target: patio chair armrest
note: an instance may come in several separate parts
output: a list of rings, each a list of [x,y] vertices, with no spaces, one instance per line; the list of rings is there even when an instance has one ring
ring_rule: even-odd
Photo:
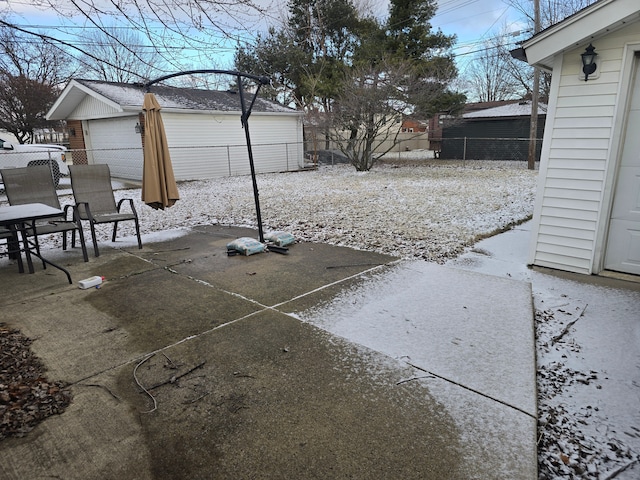
[[[74,205],[72,205],[68,204],[63,207],[65,221],[68,220],[68,212],[70,208],[72,210],[73,220],[75,220],[76,213],[77,207]]]
[[[86,218],[84,219],[87,219],[93,222],[93,217],[89,206],[89,202],[78,202],[74,207],[74,209],[79,218],[82,219],[80,206],[81,207],[82,205],[84,208]]]
[[[117,210],[120,214],[121,206],[126,200],[128,202],[131,210],[133,214],[137,217],[137,213],[135,208],[134,205],[133,199],[129,198],[122,198],[117,204]]]

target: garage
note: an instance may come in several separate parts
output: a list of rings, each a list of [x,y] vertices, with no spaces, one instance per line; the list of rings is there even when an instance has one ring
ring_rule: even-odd
[[[533,217],[529,264],[585,274],[612,275],[640,275],[640,134],[640,46],[640,6],[636,0],[600,0],[535,35],[512,52],[513,56],[552,73],[548,107],[541,156],[537,195]]]
[[[240,96],[237,92],[182,88],[156,84],[151,89],[160,104],[176,180],[181,181],[197,180],[249,174],[250,170],[244,129],[242,129]],[[70,131],[70,145],[74,163],[109,163],[113,177],[137,181],[141,180],[143,160],[142,149],[144,122],[142,106],[145,91],[140,85],[80,79],[74,79],[66,87],[47,114],[48,120],[65,120]],[[270,173],[301,170],[304,166],[302,120],[302,112],[262,98],[258,97],[252,107],[250,126],[255,169],[257,173]]]
[[[636,55],[635,61],[633,86],[631,100],[627,115],[625,136],[620,161],[620,166],[617,177],[605,259],[605,269],[640,275],[640,134],[640,74],[640,57]]]

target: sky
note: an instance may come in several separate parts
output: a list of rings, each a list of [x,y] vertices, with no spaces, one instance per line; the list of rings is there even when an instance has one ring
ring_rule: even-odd
[[[456,56],[459,69],[463,70],[476,53],[484,48],[483,43],[504,31],[516,34],[502,39],[504,42],[515,46],[515,41],[527,38],[532,34],[526,32],[526,26],[522,19],[522,14],[506,4],[501,0],[441,0],[439,4],[438,12],[432,20],[432,27],[441,29],[445,34],[456,34],[457,42],[453,52]]]
[[[458,40],[454,52],[458,59],[459,69],[463,70],[474,54],[483,48],[482,44],[503,29],[509,32],[517,32],[525,29],[520,20],[521,14],[501,0],[441,0],[436,15],[431,21],[433,29],[441,29],[445,34],[456,35]],[[37,8],[35,0],[0,0],[0,19],[5,12],[13,12],[12,21],[22,26],[56,26],[61,24],[60,18],[50,9]],[[231,68],[230,60],[233,54],[233,45],[229,45],[225,48],[218,47],[218,53],[221,63],[214,68]],[[268,5],[268,12],[276,18],[279,10],[278,3],[285,0],[275,0],[275,3],[266,3],[272,0],[257,0],[262,5]],[[194,56],[191,60],[186,53],[186,59],[193,62],[192,68],[213,68],[210,65],[197,65],[198,59]],[[504,40],[512,43],[516,40],[526,38],[526,33],[519,36],[508,37]],[[387,0],[383,0],[374,8],[387,11]],[[50,31],[51,35],[61,35],[54,30]],[[75,28],[76,32],[82,30]]]

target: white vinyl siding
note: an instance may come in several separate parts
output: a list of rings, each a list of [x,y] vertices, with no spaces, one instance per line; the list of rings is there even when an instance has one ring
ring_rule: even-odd
[[[122,109],[117,109],[110,105],[95,98],[87,95],[78,105],[73,112],[73,119],[82,120],[108,117],[126,115],[130,115],[130,113],[123,114]]]
[[[158,96],[176,180],[188,181],[239,175],[251,174],[246,132],[242,125],[237,97],[229,92],[202,91],[169,87],[158,87],[167,97]],[[108,163],[115,177],[141,181],[143,168],[142,137],[135,131],[136,123],[141,122],[144,91],[137,86],[88,80],[72,80],[47,114],[50,119],[82,120],[86,157],[89,163]],[[304,167],[304,156],[302,112],[262,99],[256,99],[249,120],[249,134],[256,173],[272,173],[298,170]]]
[[[629,42],[640,42],[640,23],[636,22],[624,28],[592,41],[597,53],[598,76],[585,82],[579,78],[581,67],[580,55],[588,43],[565,53],[562,59],[557,59],[553,74],[561,77],[554,78],[542,153],[541,175],[534,220],[532,250],[529,263],[537,265],[590,274],[597,269],[594,260],[596,249],[604,247],[596,244],[599,225],[607,221],[608,205],[603,205],[604,191],[609,169],[615,168],[617,152],[612,152],[612,139],[621,133],[614,128],[617,113],[623,58],[626,46]]]
[[[117,178],[132,180],[141,180],[142,174],[143,158],[141,136],[135,132],[135,126],[138,120],[138,116],[131,116],[127,117],[91,120],[86,122],[88,135],[85,135],[85,141],[90,149],[87,153],[89,164],[109,164],[111,175]]]
[[[163,112],[162,116],[165,128],[176,180],[205,179],[250,174],[250,166],[245,134],[238,112],[226,114],[184,114]],[[253,113],[249,119],[249,131],[256,174],[296,170],[301,166],[302,159],[301,128],[298,115],[276,114],[259,114]]]

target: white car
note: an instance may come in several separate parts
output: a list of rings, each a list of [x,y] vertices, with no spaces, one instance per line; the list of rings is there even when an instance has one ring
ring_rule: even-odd
[[[60,178],[69,174],[66,158],[67,148],[61,145],[49,144],[22,144],[9,142],[0,138],[0,169],[32,166],[39,165],[47,165],[50,167],[55,184],[58,185]]]

